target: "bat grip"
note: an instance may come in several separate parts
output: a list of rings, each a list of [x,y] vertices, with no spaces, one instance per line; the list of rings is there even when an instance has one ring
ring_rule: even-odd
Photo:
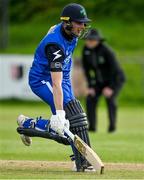
[[[64,131],[74,142],[74,135],[69,129],[65,128]]]

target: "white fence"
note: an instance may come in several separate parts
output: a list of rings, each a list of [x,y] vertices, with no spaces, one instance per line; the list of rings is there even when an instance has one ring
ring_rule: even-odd
[[[33,58],[33,56],[29,55],[0,55],[0,99],[12,98],[27,99],[34,100],[38,100],[38,99],[32,92],[29,86],[28,85],[28,72],[32,62]]]
[[[28,75],[29,69],[33,60],[33,56],[31,55],[0,55],[0,99],[16,98],[20,99],[31,100],[40,100],[37,96],[33,94],[28,84]],[[123,97],[129,99],[144,99],[144,62],[143,57],[129,57],[123,56],[125,57],[119,57],[122,66],[126,75],[127,80],[123,90]],[[83,75],[81,66],[77,60],[76,58],[75,60],[74,67],[73,69],[72,76],[74,92],[76,96],[83,96],[85,95],[87,90],[86,87],[86,80],[85,80]],[[134,96],[134,92],[136,93],[136,97]]]

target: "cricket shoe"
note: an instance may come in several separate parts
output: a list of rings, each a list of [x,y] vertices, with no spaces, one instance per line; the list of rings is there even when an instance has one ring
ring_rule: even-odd
[[[83,170],[85,171],[83,172],[96,172],[96,170],[92,167],[94,166],[89,166]]]
[[[84,166],[84,172],[96,172],[96,171],[92,165],[87,161],[86,160],[86,164]]]
[[[17,119],[17,123],[19,127],[25,127],[23,125],[26,121],[31,120],[32,120],[32,119],[23,115],[19,115]],[[27,136],[23,134],[20,135],[22,141],[26,146],[30,146],[32,143],[32,138]]]
[[[82,168],[81,172],[96,172],[96,171],[91,164],[90,166]],[[74,164],[72,170],[72,171],[77,172],[77,169],[75,163]]]

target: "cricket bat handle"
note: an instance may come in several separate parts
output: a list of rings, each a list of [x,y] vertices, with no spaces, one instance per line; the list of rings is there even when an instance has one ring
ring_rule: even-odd
[[[74,142],[74,135],[69,129],[65,128],[64,131]]]

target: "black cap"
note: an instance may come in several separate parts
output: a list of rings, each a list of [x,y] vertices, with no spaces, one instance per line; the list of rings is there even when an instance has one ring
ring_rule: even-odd
[[[105,39],[97,29],[90,29],[87,34],[86,33],[85,39],[90,40],[96,40],[101,41],[105,41]]]
[[[70,21],[68,20],[73,21],[87,23],[91,21],[92,20],[88,19],[85,8],[81,5],[80,4],[72,3],[67,5],[66,5],[63,10],[61,15],[60,19],[66,21]]]

